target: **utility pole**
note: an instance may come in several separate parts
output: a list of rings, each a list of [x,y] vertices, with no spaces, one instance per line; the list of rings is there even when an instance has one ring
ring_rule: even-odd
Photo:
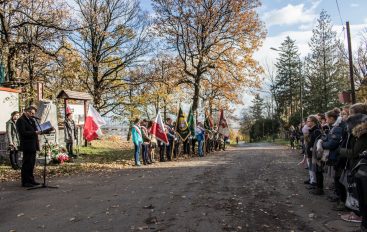
[[[351,43],[350,26],[348,21],[346,22],[347,36],[348,45],[349,59],[349,66],[350,76],[351,90],[352,104],[354,104],[356,103],[355,88],[354,84],[353,69],[353,65],[352,48]]]
[[[300,122],[302,126],[302,124],[304,115],[303,116],[304,111],[303,106],[303,82],[302,67],[302,63],[300,59],[299,73],[300,77],[299,76],[300,80],[300,102],[301,114],[301,118]]]

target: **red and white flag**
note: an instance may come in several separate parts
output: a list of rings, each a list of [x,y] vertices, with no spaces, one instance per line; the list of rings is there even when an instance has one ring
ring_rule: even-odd
[[[72,111],[69,105],[67,105],[65,115],[72,114]]]
[[[166,144],[169,144],[168,138],[166,133],[165,130],[165,126],[164,126],[159,110],[158,113],[156,117],[155,122],[153,122],[153,124],[150,130],[150,133],[154,135],[157,139],[158,140]]]
[[[218,126],[218,133],[224,135],[225,137],[229,137],[230,132],[229,129],[226,119],[224,118],[224,114],[223,109],[221,109],[220,114]]]
[[[99,113],[96,110],[92,105],[89,105],[89,107],[86,119],[84,126],[83,135],[84,137],[88,142],[96,139],[102,135],[101,126],[105,125],[106,123]]]

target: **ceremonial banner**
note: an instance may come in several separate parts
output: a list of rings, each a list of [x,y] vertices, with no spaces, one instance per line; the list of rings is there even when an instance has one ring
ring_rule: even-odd
[[[156,138],[158,140],[166,144],[170,144],[169,143],[167,136],[167,135],[164,129],[166,127],[164,126],[159,110],[158,113],[156,117],[155,122],[153,122],[153,124],[150,130],[150,133],[154,135]]]
[[[186,118],[180,106],[179,108],[179,112],[177,117],[176,126],[176,130],[178,134],[182,140],[182,141],[186,141],[190,134],[190,132]]]
[[[218,133],[224,135],[225,137],[229,137],[230,132],[229,129],[226,119],[225,120],[224,115],[223,108],[220,112],[220,114],[218,126]]]
[[[205,116],[204,127],[206,130],[212,130],[214,126],[213,120],[211,116],[207,113],[209,112],[205,112]]]
[[[90,103],[87,115],[85,124],[84,125],[83,136],[88,142],[96,139],[102,135],[101,126],[105,125],[106,123],[101,116],[94,108]]]
[[[190,110],[187,120],[188,125],[189,129],[190,132],[192,136],[195,136],[195,127],[196,127],[195,123],[194,114],[192,110],[192,108],[190,108]]]

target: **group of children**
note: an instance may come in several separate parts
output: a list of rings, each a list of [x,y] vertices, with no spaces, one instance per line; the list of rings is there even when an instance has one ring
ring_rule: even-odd
[[[346,221],[361,223],[361,231],[367,231],[367,104],[363,103],[358,103],[349,107],[345,107],[341,110],[337,108],[329,111],[324,114],[310,115],[303,124],[301,130],[302,152],[304,156],[302,163],[307,164],[308,174],[308,179],[304,182],[312,195],[324,195],[324,174],[327,173],[332,177],[333,184],[330,188],[334,190],[332,195],[328,196],[328,200],[336,203],[334,209],[340,211],[351,211],[342,215],[341,219]]]

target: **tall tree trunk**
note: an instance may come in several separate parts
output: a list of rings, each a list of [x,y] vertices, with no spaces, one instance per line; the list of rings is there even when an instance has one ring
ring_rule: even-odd
[[[165,98],[163,102],[164,104],[164,123],[166,121],[167,117],[167,103]]]
[[[101,92],[98,79],[99,70],[98,66],[94,66],[93,69],[92,73],[93,81],[93,100],[95,107],[98,112],[100,112],[101,100]]]
[[[159,108],[159,102],[160,98],[159,100],[159,95],[157,95],[156,102],[156,114],[158,114]]]
[[[196,111],[198,107],[199,98],[200,94],[200,77],[195,79],[194,92],[192,108],[193,111]]]
[[[7,69],[6,80],[12,82],[10,81],[15,81],[15,59],[16,55],[15,52],[15,48],[10,47],[8,52],[7,61]]]

